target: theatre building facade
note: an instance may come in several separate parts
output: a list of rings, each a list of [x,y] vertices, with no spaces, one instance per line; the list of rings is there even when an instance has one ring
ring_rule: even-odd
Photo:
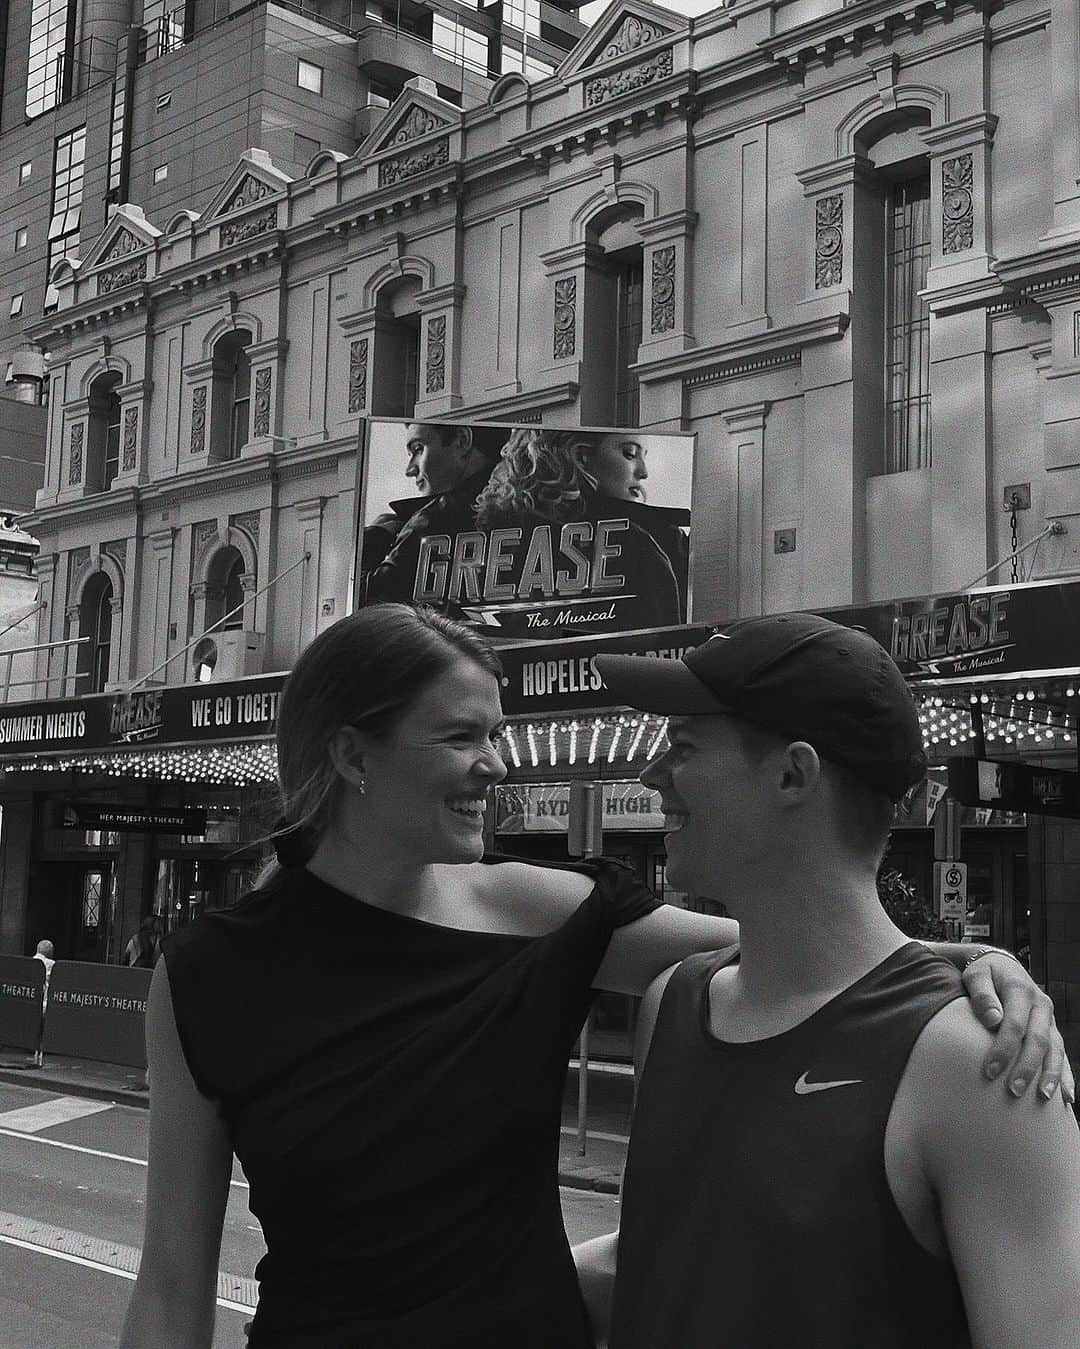
[[[187,725],[179,740],[140,732],[138,702],[198,683],[231,684],[286,670],[306,640],[353,605],[358,437],[371,416],[627,427],[695,433],[691,625],[780,610],[846,608],[1080,576],[1080,15],[1073,0],[738,0],[693,20],[638,0],[617,0],[549,78],[503,75],[467,108],[414,79],[348,153],[320,151],[298,176],[253,146],[207,196],[165,220],[121,204],[99,237],[55,266],[56,311],[31,331],[50,359],[47,479],[28,527],[41,544],[36,694],[65,716],[79,699],[121,708],[97,744],[5,745],[2,942],[14,951],[42,934],[33,896],[69,890],[69,909],[118,876],[116,937],[83,945],[111,958],[140,912],[166,895],[186,913],[233,894],[257,859],[268,797],[221,761],[270,776],[268,734]],[[590,701],[561,711],[517,707],[508,782],[495,824],[501,844],[556,855],[571,779],[609,778],[608,838],[667,894],[655,804],[633,784],[644,757],[662,742],[660,725]],[[1062,1017],[1080,1017],[1080,848],[1073,824],[1032,825],[1027,813],[971,807],[953,828],[971,855],[969,882],[987,896],[970,928],[1021,947],[1029,909],[1040,907],[1042,977],[1057,990]],[[216,810],[203,836],[64,827],[62,815],[92,788],[100,801]],[[937,798],[896,835],[898,866],[930,889]],[[961,629],[915,628],[924,662],[971,655],[980,643],[979,609]],[[1051,700],[1056,691],[1014,679],[1015,690]]]

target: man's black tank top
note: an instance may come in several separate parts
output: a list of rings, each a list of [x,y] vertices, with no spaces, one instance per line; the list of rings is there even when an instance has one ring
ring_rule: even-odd
[[[970,1341],[959,1288],[951,1263],[931,1256],[912,1236],[892,1196],[884,1164],[885,1131],[896,1091],[915,1042],[932,1016],[964,992],[956,969],[912,941],[792,1030],[754,1043],[721,1043],[709,1030],[708,983],[730,954],[692,957],[672,975],[663,998],[638,1097],[625,1181],[611,1349],[886,1349],[968,1345]]]

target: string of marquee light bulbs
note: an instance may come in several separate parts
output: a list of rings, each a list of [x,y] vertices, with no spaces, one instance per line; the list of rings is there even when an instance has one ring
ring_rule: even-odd
[[[952,748],[967,751],[977,739],[973,710],[981,712],[985,745],[1010,753],[1038,746],[1038,752],[1077,747],[1080,703],[1077,686],[1070,684],[1048,690],[1033,685],[1002,692],[920,691],[915,694],[924,736],[931,759],[946,757]],[[225,787],[267,786],[276,782],[276,748],[272,740],[215,746],[132,747],[111,751],[31,755],[5,763],[5,772],[75,772],[119,778],[182,781]],[[621,712],[565,718],[548,718],[512,721],[504,728],[502,758],[514,769],[646,764],[664,747],[668,718],[652,714]]]

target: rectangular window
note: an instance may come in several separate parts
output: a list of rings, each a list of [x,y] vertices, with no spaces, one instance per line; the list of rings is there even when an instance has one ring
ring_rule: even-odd
[[[459,21],[434,12],[432,18],[432,46],[438,52],[460,62],[464,65],[486,75],[488,71],[489,47],[487,38],[471,30]]]
[[[141,25],[143,34],[142,61],[151,61],[184,45],[185,39],[185,3],[176,4],[176,0],[144,0]]]
[[[25,108],[27,117],[34,117],[60,104],[67,95],[70,83],[71,59],[74,42],[75,0],[34,0],[31,6]]]
[[[930,312],[918,293],[925,288],[931,248],[929,175],[893,183],[886,195],[886,277],[885,364],[886,438],[885,471],[891,473],[931,466],[930,378]]]
[[[155,167],[153,173],[153,181],[156,185],[166,180],[168,176],[168,164],[163,164]]]
[[[156,111],[163,111],[171,105],[171,90],[158,95],[155,104]]]
[[[29,180],[32,174],[32,161],[26,161],[20,164],[19,173],[19,180],[20,184],[24,183]]]
[[[643,262],[637,259],[622,263],[617,280],[618,287],[616,349],[616,393],[615,424],[619,426],[637,426],[639,422],[639,384],[637,376],[629,367],[637,360],[638,351],[642,338],[643,308]]]
[[[23,293],[17,293],[12,296],[10,307],[10,316],[14,317],[21,315],[23,307]]]
[[[321,96],[323,91],[323,68],[303,59],[298,59],[297,74],[297,83],[299,87]]]
[[[308,165],[320,149],[320,142],[310,137],[305,136],[300,133],[294,133],[294,161],[300,165]]]
[[[19,250],[27,246],[28,238],[28,232],[27,227],[17,227],[15,235],[15,250]]]
[[[56,263],[63,258],[74,255],[78,251],[83,185],[86,129],[84,125],[56,139],[54,154],[52,208],[48,237],[48,254],[45,311],[50,312],[58,302],[58,293],[47,281]]]

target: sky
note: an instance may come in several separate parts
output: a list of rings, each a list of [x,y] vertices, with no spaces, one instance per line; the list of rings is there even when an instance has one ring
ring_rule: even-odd
[[[700,15],[721,7],[723,0],[655,0],[663,7],[688,17]],[[592,23],[602,14],[611,0],[593,0],[582,6],[579,16],[584,23]]]

